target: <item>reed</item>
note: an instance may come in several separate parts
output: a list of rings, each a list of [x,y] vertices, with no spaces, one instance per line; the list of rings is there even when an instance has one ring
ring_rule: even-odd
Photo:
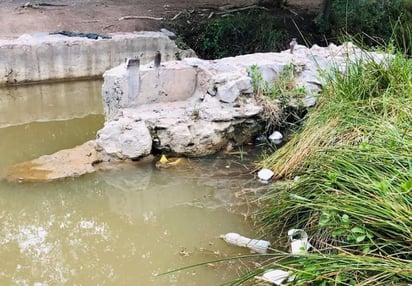
[[[310,114],[302,129],[282,148],[263,160],[261,164],[274,170],[278,178],[288,179],[300,176],[297,180],[276,185],[258,200],[260,207],[256,219],[263,233],[267,234],[292,228],[303,228],[309,233],[316,250],[308,255],[295,257],[277,252],[273,253],[273,261],[262,266],[255,274],[261,273],[265,269],[275,267],[293,272],[297,279],[294,285],[405,285],[412,282],[412,85],[412,60],[397,55],[381,64],[369,59],[348,63],[344,73],[335,72],[329,76],[319,104]]]

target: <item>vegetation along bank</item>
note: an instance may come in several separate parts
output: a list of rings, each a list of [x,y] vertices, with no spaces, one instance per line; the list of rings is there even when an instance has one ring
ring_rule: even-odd
[[[327,83],[316,108],[309,112],[306,122],[287,144],[260,163],[264,166],[271,168],[281,181],[273,185],[270,190],[258,199],[259,210],[255,218],[263,234],[282,238],[287,236],[285,232],[293,227],[307,230],[313,248],[308,254],[293,256],[285,249],[276,249],[265,257],[261,267],[234,281],[232,285],[240,285],[269,269],[277,268],[288,272],[295,277],[294,285],[406,285],[412,282],[412,124],[412,60],[398,54],[383,65],[369,59],[348,62],[345,74],[338,70],[326,77]]]

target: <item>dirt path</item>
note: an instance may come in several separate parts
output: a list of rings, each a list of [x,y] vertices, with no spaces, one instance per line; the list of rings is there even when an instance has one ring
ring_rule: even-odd
[[[44,6],[21,8],[28,0],[2,0],[0,6],[0,38],[12,38],[17,37],[25,33],[32,34],[42,32],[53,32],[65,30],[69,31],[102,33],[121,32],[129,32],[147,30],[158,30],[161,26],[161,21],[152,19],[143,19],[123,20],[119,21],[119,18],[129,15],[159,18],[171,18],[182,10],[186,9],[215,8],[228,5],[231,6],[240,6],[251,1],[245,0],[199,0],[195,1],[189,0],[146,0],[142,1],[132,0],[65,0],[57,1],[53,0],[35,1],[29,2],[33,4],[38,3],[62,4],[67,6]],[[296,5],[301,9],[318,9],[321,0],[288,0],[291,10]]]

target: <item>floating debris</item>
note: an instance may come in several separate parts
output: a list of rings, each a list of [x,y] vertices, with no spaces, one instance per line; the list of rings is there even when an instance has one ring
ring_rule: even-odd
[[[246,247],[257,253],[262,254],[266,253],[269,246],[270,246],[270,242],[268,241],[255,239],[251,239],[243,236],[237,233],[228,233],[224,235],[219,236],[229,244],[242,247]]]

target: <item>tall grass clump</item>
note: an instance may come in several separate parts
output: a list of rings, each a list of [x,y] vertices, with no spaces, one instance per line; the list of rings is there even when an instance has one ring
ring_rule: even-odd
[[[288,254],[275,252],[257,273],[269,268],[278,268],[293,272],[296,277],[295,285],[406,285],[412,283],[412,60],[399,55],[379,63],[370,58],[348,63],[343,74],[337,70],[329,76],[318,106],[310,114],[301,131],[282,148],[261,163],[273,169],[279,178],[296,178],[293,182],[276,185],[259,199],[260,209],[256,216],[263,232],[276,235],[290,228],[304,228],[309,234],[315,249],[311,254],[293,257]]]

